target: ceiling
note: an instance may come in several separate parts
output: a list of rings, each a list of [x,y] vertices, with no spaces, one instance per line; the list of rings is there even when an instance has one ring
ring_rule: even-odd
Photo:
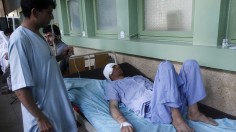
[[[0,17],[5,17],[4,9],[5,7],[5,11],[7,15],[8,14],[13,11],[19,8],[20,6],[20,0],[0,0]]]
[[[3,1],[3,4],[5,8],[6,14],[8,14],[13,11],[19,8],[20,6],[20,0],[0,0]]]
[[[2,0],[0,0],[0,17],[5,17],[3,6]]]

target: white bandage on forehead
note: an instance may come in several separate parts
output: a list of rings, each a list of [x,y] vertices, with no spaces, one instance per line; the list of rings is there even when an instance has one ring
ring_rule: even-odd
[[[103,75],[109,80],[111,79],[108,77],[112,74],[113,70],[113,66],[118,65],[115,63],[108,63],[105,67],[103,71]]]

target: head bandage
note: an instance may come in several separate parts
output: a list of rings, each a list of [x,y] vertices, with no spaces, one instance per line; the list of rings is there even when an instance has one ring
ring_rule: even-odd
[[[103,75],[109,80],[110,80],[110,77],[108,77],[112,74],[113,70],[113,66],[118,65],[115,63],[108,63],[105,67],[103,71]]]

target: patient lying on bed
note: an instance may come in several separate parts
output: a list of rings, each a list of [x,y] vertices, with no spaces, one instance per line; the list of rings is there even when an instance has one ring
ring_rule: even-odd
[[[197,102],[201,100],[206,97],[206,94],[201,75],[198,63],[193,60],[188,60],[184,62],[179,74],[177,74],[173,66],[170,62],[166,61],[162,62],[158,67],[158,71],[154,80],[154,84],[146,78],[140,75],[131,77],[124,77],[123,72],[119,66],[114,63],[110,63],[105,66],[103,73],[107,79],[112,80],[110,83],[108,83],[105,89],[105,99],[109,101],[109,107],[111,116],[118,122],[121,124],[121,131],[127,131],[131,132],[134,131],[132,126],[129,122],[121,113],[119,109],[119,103],[121,102],[126,105],[127,108],[133,111],[137,115],[147,119],[154,124],[159,123],[169,124],[172,123],[177,131],[186,131],[190,132],[195,131],[187,125],[184,120],[184,116],[190,120],[203,122],[209,124],[216,126],[218,124],[212,119],[207,117],[198,110]]]

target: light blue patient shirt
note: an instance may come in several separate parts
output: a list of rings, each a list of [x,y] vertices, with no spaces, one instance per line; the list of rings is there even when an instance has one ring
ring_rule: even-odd
[[[71,105],[69,101],[64,82],[58,66],[57,62],[45,40],[30,30],[21,26],[15,30],[10,39],[9,52],[11,71],[12,90],[15,90],[23,88],[27,88],[31,90],[34,99],[38,107],[46,116],[52,124],[55,132],[76,132],[77,128]],[[36,120],[28,111],[23,105],[21,105],[24,128],[24,132],[34,132],[39,131]]]
[[[121,102],[125,104],[128,109],[132,110],[139,116],[144,117],[145,115],[145,110],[144,112],[145,104],[145,103],[150,101],[152,97],[152,91],[153,83],[147,79],[142,76],[138,75],[137,76],[129,77],[124,78],[120,80],[111,81],[106,87],[105,90],[105,99],[108,100],[116,100]]]

